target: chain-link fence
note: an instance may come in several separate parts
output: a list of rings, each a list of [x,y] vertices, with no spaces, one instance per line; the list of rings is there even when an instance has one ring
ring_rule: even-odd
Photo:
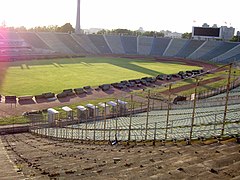
[[[227,111],[225,111],[225,105],[226,99],[222,98],[221,100],[212,98],[209,102],[209,106],[205,106],[208,100],[200,100],[196,102],[195,111],[193,111],[193,102],[188,104],[172,105],[170,109],[160,108],[150,101],[146,107],[139,108],[133,108],[130,102],[123,115],[120,111],[118,112],[111,112],[108,116],[102,112],[96,116],[89,118],[75,115],[74,113],[72,118],[64,118],[63,114],[53,122],[49,123],[47,116],[36,117],[32,114],[30,132],[46,137],[51,138],[74,140],[110,141],[128,141],[157,140],[165,141],[170,140],[177,140],[205,138],[216,137],[224,135],[238,135],[240,132],[240,100],[239,96],[235,96],[234,101],[228,103]]]

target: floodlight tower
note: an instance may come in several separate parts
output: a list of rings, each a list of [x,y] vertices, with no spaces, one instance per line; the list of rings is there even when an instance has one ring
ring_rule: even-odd
[[[80,34],[81,33],[80,20],[80,0],[77,0],[77,13],[76,22],[75,33]]]

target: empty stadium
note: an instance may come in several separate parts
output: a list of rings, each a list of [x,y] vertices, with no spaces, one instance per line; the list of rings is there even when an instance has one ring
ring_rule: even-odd
[[[0,29],[0,59],[1,71],[0,101],[1,121],[15,116],[24,118],[24,123],[20,124],[14,120],[8,125],[0,127],[2,153],[0,157],[1,161],[5,162],[9,172],[3,172],[0,178],[25,179],[159,179],[182,179],[191,178],[202,179],[207,178],[238,179],[240,175],[238,171],[240,159],[239,153],[240,131],[240,74],[239,70],[240,54],[240,43],[224,41],[171,38],[104,34],[105,35],[74,33],[40,32],[14,32]]]
[[[87,142],[93,144],[101,144],[116,143],[124,145],[124,143],[130,144],[134,143],[139,144],[150,143],[162,145],[173,143],[175,144],[183,142],[187,143],[196,141],[203,142],[209,139],[218,140],[239,136],[239,88],[235,89],[239,83],[238,77],[231,74],[229,85],[225,84],[215,89],[209,89],[208,91],[200,93],[195,108],[193,101],[180,102],[176,105],[167,101],[177,96],[173,93],[168,100],[168,98],[163,99],[157,95],[151,94],[151,99],[145,92],[145,100],[136,98],[131,100],[129,95],[124,91],[115,98],[111,97],[112,100],[117,99],[126,100],[128,106],[124,108],[125,113],[120,113],[123,109],[110,110],[107,114],[104,104],[100,109],[100,104],[95,104],[95,109],[98,105],[98,114],[93,113],[91,117],[85,114],[79,116],[77,107],[74,104],[70,109],[74,113],[70,116],[66,116],[59,107],[60,113],[53,120],[56,124],[49,120],[46,114],[40,115],[34,114],[29,116],[31,124],[23,127],[32,133],[50,139],[63,141],[64,140]],[[25,33],[5,32],[0,35],[3,41],[8,38],[12,39],[13,43],[10,43],[11,51],[2,45],[1,59],[5,64],[8,62],[20,64],[25,64],[22,70],[33,67],[30,60],[34,59],[33,64],[44,64],[44,59],[55,58],[57,59],[47,60],[59,67],[66,65],[60,62],[62,58],[70,58],[69,61],[77,61],[74,63],[80,63],[76,59],[81,58],[86,65],[86,57],[94,58],[102,62],[106,61],[119,61],[128,60],[133,61],[144,60],[144,63],[155,61],[162,61],[166,63],[179,63],[184,65],[184,62],[191,62],[195,65],[193,69],[204,69],[205,72],[214,70],[218,67],[214,63],[223,64],[231,63],[238,64],[239,50],[240,44],[227,42],[188,40],[152,37],[109,35],[95,35],[52,33]],[[116,81],[140,78],[147,76],[155,77],[162,73],[156,72],[153,74],[146,74],[129,78],[125,77]],[[157,85],[156,81],[154,86],[145,87],[153,91],[155,87],[165,82],[167,88],[172,81],[165,81]],[[46,104],[42,104],[41,108],[54,107],[50,101]],[[100,81],[94,84],[96,88],[98,85],[111,82]],[[13,129],[11,127],[4,131],[12,133]],[[225,66],[225,77],[228,73],[228,66]],[[4,142],[15,141],[8,138]],[[175,73],[182,70],[185,71],[188,69],[178,69]],[[65,89],[74,88],[65,86]],[[86,83],[81,86],[85,86],[90,85]],[[2,103],[4,103],[4,97],[2,97]],[[78,103],[84,106],[87,104]],[[115,91],[120,91],[112,87]],[[201,100],[201,96],[206,98]],[[41,101],[36,101],[37,105]],[[22,101],[19,99],[17,103]]]

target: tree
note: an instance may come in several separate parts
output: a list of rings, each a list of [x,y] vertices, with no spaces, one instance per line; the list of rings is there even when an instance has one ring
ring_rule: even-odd
[[[67,23],[62,26],[58,28],[57,29],[58,32],[63,32],[68,33],[76,31],[75,30],[70,23]]]
[[[158,37],[164,37],[164,33],[160,32],[157,32],[156,35]]]
[[[111,31],[113,32],[111,33],[118,34],[131,35],[133,34],[131,30],[125,29],[116,29]]]
[[[183,33],[182,36],[183,39],[191,39],[192,37],[192,33],[191,33],[185,32],[187,33]]]
[[[101,30],[96,33],[99,34],[103,34],[101,35],[105,34],[108,34],[109,31],[104,29]]]
[[[236,42],[240,42],[240,37],[238,36],[233,36],[231,40],[229,41]]]
[[[143,36],[155,36],[156,32],[154,31],[147,31],[143,33]]]
[[[144,36],[149,36],[154,37],[152,36],[160,37],[164,37],[164,33],[162,32],[151,31],[147,31],[142,34]]]
[[[48,31],[52,32],[56,32],[59,27],[60,26],[55,25],[51,25],[47,27]]]

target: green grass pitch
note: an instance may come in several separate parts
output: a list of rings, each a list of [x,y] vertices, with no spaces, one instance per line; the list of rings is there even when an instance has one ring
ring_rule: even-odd
[[[86,57],[88,58],[60,59],[42,60],[22,61],[9,63],[3,81],[1,84],[0,94],[5,95],[15,95],[19,96],[26,95],[36,95],[45,92],[50,92],[59,93],[64,89],[77,88],[89,85],[94,87],[100,85],[100,84],[117,82],[124,80],[139,78],[147,76],[155,76],[159,74],[169,74],[176,73],[182,70],[185,71],[187,70],[200,69],[200,67],[188,66],[177,62],[167,63],[162,63],[151,60],[128,59],[124,58],[108,58],[104,57],[94,58]]]

